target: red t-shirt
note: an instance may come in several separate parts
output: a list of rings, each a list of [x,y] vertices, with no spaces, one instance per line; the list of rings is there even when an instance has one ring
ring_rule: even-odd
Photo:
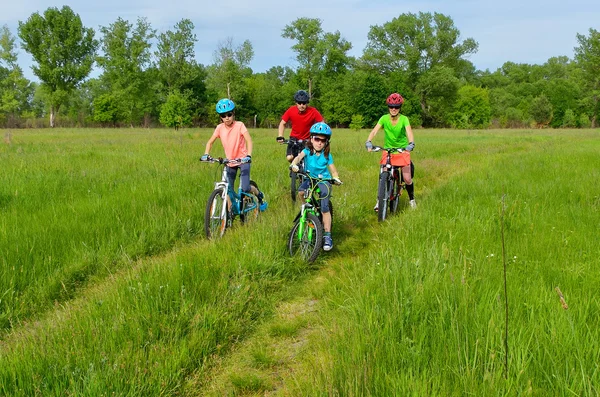
[[[297,106],[290,107],[283,115],[281,119],[285,122],[291,121],[292,126],[290,136],[299,139],[305,140],[309,138],[310,134],[310,129],[313,124],[323,121],[323,117],[316,108],[308,106],[303,113],[299,113]]]

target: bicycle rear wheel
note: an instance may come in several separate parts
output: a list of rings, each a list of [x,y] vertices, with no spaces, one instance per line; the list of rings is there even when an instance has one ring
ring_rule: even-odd
[[[290,171],[290,190],[292,201],[294,201],[295,202],[297,198],[297,194],[299,187],[301,183],[301,177],[294,172]]]
[[[386,220],[388,210],[389,188],[388,182],[389,172],[382,172],[380,175],[378,189],[378,219],[380,222]]]
[[[223,198],[223,189],[219,188],[214,190],[209,197],[205,212],[205,233],[208,238],[218,238],[223,236],[228,225],[228,221],[227,200]]]
[[[288,248],[291,256],[300,256],[309,263],[312,263],[318,256],[323,244],[323,227],[317,216],[308,213],[303,223],[301,219],[297,220],[290,233],[288,241]]]

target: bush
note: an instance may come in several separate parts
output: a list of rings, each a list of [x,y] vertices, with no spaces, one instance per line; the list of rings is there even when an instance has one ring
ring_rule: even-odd
[[[361,115],[353,115],[349,126],[351,129],[358,130],[362,129],[365,125],[365,120],[363,116]]]
[[[563,119],[562,127],[565,128],[573,128],[577,127],[577,119],[573,110],[569,109],[567,109],[564,114]]]
[[[578,119],[577,124],[579,128],[591,128],[592,123],[588,115],[586,114],[581,114]]]

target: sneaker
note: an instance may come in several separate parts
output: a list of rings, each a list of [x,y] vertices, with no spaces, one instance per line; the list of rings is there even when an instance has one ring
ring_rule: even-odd
[[[409,206],[413,209],[415,209],[417,206],[416,201],[413,199],[409,201]]]
[[[257,200],[258,199],[261,204],[264,198],[264,193],[261,191],[260,190],[257,196]]]
[[[375,212],[378,212],[378,201],[377,201],[373,209],[374,209]]]
[[[265,201],[264,201],[260,203],[259,207],[259,211],[263,212],[264,211],[267,209],[268,205],[269,204]]]
[[[323,250],[326,251],[330,251],[333,247],[333,243],[332,239],[330,235],[325,235],[324,238]]]

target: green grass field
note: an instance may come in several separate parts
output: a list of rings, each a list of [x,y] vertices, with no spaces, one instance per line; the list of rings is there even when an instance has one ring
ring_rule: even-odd
[[[600,130],[479,131],[415,130],[415,183],[418,208],[411,212],[403,196],[400,213],[379,224],[374,213],[379,155],[365,152],[366,131],[334,130],[332,152],[344,186],[334,187],[334,249],[309,266],[286,255],[287,234],[297,211],[289,197],[285,148],[275,142],[276,130],[251,130],[254,142],[252,177],[266,193],[269,207],[254,224],[233,226],[220,241],[207,241],[203,234],[205,204],[220,173],[216,166],[197,161],[212,130],[12,130],[11,143],[0,145],[0,395],[311,395],[372,396],[411,395],[571,395],[594,396],[600,394],[600,264],[597,231],[600,224]],[[506,297],[508,301],[508,351],[506,347]],[[217,142],[211,155],[223,154]],[[506,267],[507,297],[504,292],[504,263]]]

